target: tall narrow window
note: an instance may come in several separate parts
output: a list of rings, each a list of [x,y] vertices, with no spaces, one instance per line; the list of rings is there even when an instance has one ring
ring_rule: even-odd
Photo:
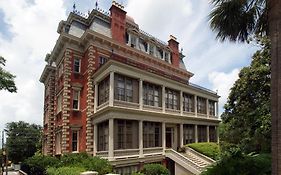
[[[207,127],[203,125],[198,125],[198,142],[206,142],[207,140]]]
[[[197,109],[198,113],[204,114],[208,113],[206,111],[206,99],[201,97],[197,97]]]
[[[213,101],[209,100],[209,115],[214,116],[215,116],[215,101]]]
[[[179,92],[168,88],[166,88],[165,96],[166,102],[165,100],[166,108],[171,109],[179,110]]]
[[[73,106],[72,106],[74,110],[79,110],[79,103],[80,91],[77,90],[73,90]]]
[[[183,93],[183,110],[187,112],[194,112],[194,96],[189,94]]]
[[[78,135],[78,131],[72,131],[72,152],[78,152],[78,137],[79,139]]]
[[[209,126],[209,138],[210,142],[217,142],[217,134],[216,127],[214,126]]]
[[[115,128],[116,134],[115,141],[113,142],[117,143],[115,145],[115,149],[129,149],[138,148],[138,125],[137,121],[129,120],[115,120]]]
[[[58,113],[62,111],[62,93],[60,93],[57,98],[57,113]]]
[[[154,52],[154,48],[155,46],[151,44],[149,44],[149,54],[154,56],[155,50]]]
[[[108,121],[98,124],[98,151],[104,151],[108,150],[108,135],[109,131],[108,126]]]
[[[76,73],[80,73],[80,59],[76,58],[75,58],[73,63],[74,65],[74,70],[72,70]]]
[[[195,141],[195,132],[194,125],[187,125],[189,124],[183,126],[183,134],[184,144],[194,143]]]
[[[109,99],[109,76],[107,77],[102,81],[99,83],[98,88],[98,104],[100,105],[108,101]]]

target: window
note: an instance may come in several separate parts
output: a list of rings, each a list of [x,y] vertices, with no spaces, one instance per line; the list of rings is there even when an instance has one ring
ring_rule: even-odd
[[[216,127],[214,126],[209,126],[209,141],[212,142],[217,142],[217,134]]]
[[[61,154],[61,146],[62,136],[62,132],[58,132],[57,134],[56,132],[55,139],[55,149],[56,155],[59,154]]]
[[[113,145],[115,145],[115,149],[129,149],[138,148],[138,125],[137,121],[129,120],[115,120],[115,132],[116,134],[115,141],[113,142],[117,143]]]
[[[99,59],[99,66],[101,66],[106,63],[108,59],[106,57],[100,56]]]
[[[155,147],[161,147],[162,144],[161,131],[162,133],[160,123],[156,122],[143,122],[143,144],[144,148]]]
[[[143,84],[143,103],[144,105],[148,105],[157,107],[161,107],[162,105],[162,90],[161,86],[156,85],[145,82]]]
[[[154,48],[155,46],[151,44],[149,44],[149,54],[154,56]]]
[[[165,51],[165,53],[164,51],[165,55],[164,58],[166,62],[171,63],[170,56],[170,52]]]
[[[108,101],[109,99],[109,76],[107,77],[102,81],[99,83],[98,88],[98,104],[100,105]]]
[[[207,127],[202,125],[198,125],[198,142],[206,142],[207,140]]]
[[[137,40],[136,36],[132,35],[130,35],[131,39],[131,45],[130,46],[134,48],[136,48],[136,44],[137,45],[136,43],[137,41],[135,40]]]
[[[61,76],[63,73],[63,63],[61,62],[58,67],[58,77],[62,77]]]
[[[114,98],[117,100],[131,102],[138,103],[138,81],[135,79],[134,79],[117,74],[116,73],[115,84],[115,93]]]
[[[204,114],[208,113],[206,111],[206,99],[201,97],[197,97],[197,109],[198,113]]]
[[[62,93],[60,93],[57,98],[57,113],[58,113],[62,111]]]
[[[189,94],[183,93],[183,110],[187,112],[194,112],[194,96]]]
[[[74,71],[73,69],[74,73],[80,73],[80,59],[76,58],[74,60],[74,64],[73,62],[74,66]]]
[[[194,125],[184,125],[183,128],[183,136],[184,144],[194,143],[195,142],[195,138]]]
[[[72,131],[72,152],[78,152],[78,141],[79,135],[78,137],[79,134],[78,133],[80,132],[76,131]]]
[[[146,52],[147,52],[147,48],[148,46],[146,42],[141,38],[139,40],[139,47],[141,51]]]
[[[213,101],[209,100],[209,115],[214,116],[215,116],[215,101]]]
[[[108,125],[108,121],[98,124],[98,151],[107,151],[108,149],[108,132],[109,134]]]
[[[179,110],[179,92],[171,89],[166,88],[165,93],[165,100],[166,98],[165,105],[166,103],[166,108],[171,109]]]
[[[157,47],[156,53],[156,57],[157,57],[161,59],[163,59],[163,50],[161,48]]]
[[[80,91],[76,90],[73,90],[73,103],[72,104],[73,110],[79,110],[79,103]]]

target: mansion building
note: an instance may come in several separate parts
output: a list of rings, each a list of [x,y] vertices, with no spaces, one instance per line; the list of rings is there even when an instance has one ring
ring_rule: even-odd
[[[220,121],[218,117],[218,96],[215,92],[190,83],[189,79],[194,75],[186,69],[183,60],[184,56],[179,50],[179,44],[174,36],[171,36],[167,43],[156,38],[141,30],[131,17],[127,16],[122,6],[113,1],[109,14],[95,8],[86,17],[76,11],[70,13],[66,21],[61,21],[58,26],[59,37],[51,53],[46,55],[46,65],[40,78],[45,87],[44,100],[44,120],[43,154],[57,156],[68,153],[86,152],[94,156],[100,156],[109,160],[117,171],[123,174],[138,170],[143,164],[155,162],[167,162],[166,149],[176,150],[186,144],[200,142],[218,142],[217,128]]]

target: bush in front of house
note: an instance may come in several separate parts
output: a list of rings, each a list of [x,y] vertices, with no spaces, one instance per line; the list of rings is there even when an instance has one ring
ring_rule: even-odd
[[[112,167],[107,160],[103,159],[99,157],[94,157],[90,156],[86,153],[78,153],[76,154],[66,154],[58,158],[53,157],[49,156],[44,156],[40,154],[37,154],[27,159],[23,162],[22,167],[21,169],[28,174],[37,175],[45,175],[47,174],[47,170],[48,168],[48,173],[56,171],[60,172],[63,170],[67,170],[71,171],[70,167],[75,169],[72,171],[76,173],[83,169],[83,171],[96,171],[101,175],[112,172]],[[61,169],[64,168],[66,169]]]
[[[167,168],[160,164],[146,164],[141,172],[145,175],[169,175],[169,172]]]
[[[81,175],[79,174],[86,171],[85,168],[81,167],[72,167],[64,166],[66,167],[61,167],[57,168],[53,167],[47,168],[47,175]]]
[[[186,145],[189,147],[200,153],[205,155],[215,160],[218,160],[220,155],[220,149],[218,143],[210,142],[203,142],[199,143],[193,143]]]

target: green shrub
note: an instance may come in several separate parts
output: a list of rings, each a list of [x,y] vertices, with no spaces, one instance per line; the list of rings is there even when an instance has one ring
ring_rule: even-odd
[[[44,156],[40,154],[35,154],[34,156],[30,157],[23,162],[21,168],[22,170],[28,174],[37,175],[45,175],[46,173],[46,168],[49,166],[55,166],[59,164],[59,160],[56,158],[49,156]]]
[[[83,167],[82,163],[84,163],[82,162],[91,158],[87,153],[83,152],[81,153],[73,153],[65,154],[60,158],[60,162],[59,166],[71,166],[73,165]]]
[[[106,160],[99,157],[89,157],[91,158],[86,159],[82,162],[83,164],[83,168],[84,166],[86,170],[91,171],[96,171],[100,174],[98,175],[102,175],[112,172],[112,167],[110,163]]]
[[[81,172],[85,172],[85,168],[81,167],[63,167],[57,168],[51,167],[47,169],[47,174],[50,175],[80,175]]]
[[[187,146],[197,151],[202,154],[203,154],[215,160],[218,160],[220,153],[219,145],[217,143],[207,142],[203,142],[201,143],[196,143],[188,144]]]
[[[145,175],[169,175],[169,172],[167,168],[162,165],[158,164],[146,164],[141,172]]]
[[[223,156],[222,159],[212,166],[208,168],[205,172],[201,173],[201,175],[235,175],[239,174],[244,175],[271,175],[271,157],[269,154],[249,155],[245,155],[240,152],[242,151],[236,151],[238,152],[234,152],[231,156]]]

